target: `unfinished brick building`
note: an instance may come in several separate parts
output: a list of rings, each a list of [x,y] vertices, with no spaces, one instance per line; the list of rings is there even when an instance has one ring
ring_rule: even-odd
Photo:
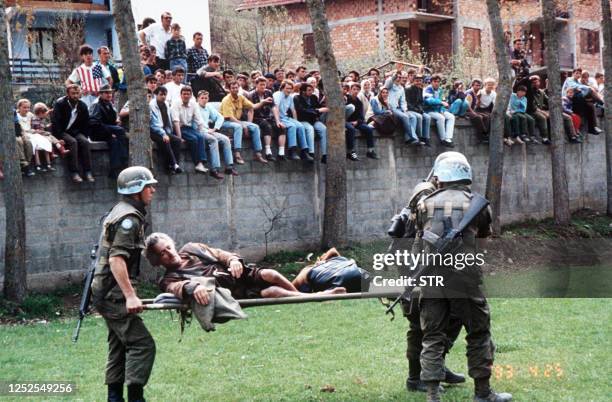
[[[480,52],[486,56],[492,54],[488,16],[485,0],[327,0],[326,7],[335,52],[338,59],[352,59],[360,57],[383,58],[399,43],[415,52],[422,50],[431,55],[448,56],[462,47],[471,53]],[[557,12],[557,26],[560,46],[559,51],[561,68],[565,70],[578,66],[594,71],[601,71],[601,14],[599,2],[594,0],[568,0]],[[502,16],[509,39],[524,38],[528,51],[528,58],[536,71],[545,68],[541,5],[539,0],[505,0],[502,7]],[[284,6],[288,10],[296,40],[302,42],[302,52],[294,56],[294,64],[314,59],[314,42],[307,8],[303,0],[243,0],[238,10],[277,6]]]

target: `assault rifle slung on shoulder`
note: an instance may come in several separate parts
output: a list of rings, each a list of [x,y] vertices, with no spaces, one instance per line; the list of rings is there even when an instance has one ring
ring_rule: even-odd
[[[423,240],[431,244],[437,253],[442,255],[455,248],[463,233],[471,224],[489,205],[489,201],[481,195],[476,193],[472,193],[472,198],[468,208],[458,226],[445,231],[441,237],[431,232],[425,231],[422,236]],[[409,301],[413,290],[417,286],[406,286],[404,291],[385,311],[386,314],[393,314],[394,307],[403,299]],[[421,265],[410,277],[414,279],[413,283],[417,283],[419,277],[422,276],[429,267],[429,265]]]

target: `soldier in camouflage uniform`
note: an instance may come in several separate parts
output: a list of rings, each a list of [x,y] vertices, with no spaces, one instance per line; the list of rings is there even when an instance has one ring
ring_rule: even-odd
[[[475,382],[475,402],[506,402],[512,400],[512,395],[505,393],[495,393],[490,387],[491,367],[493,363],[494,345],[491,339],[489,306],[480,286],[482,282],[482,274],[478,265],[466,266],[462,269],[456,266],[431,265],[426,275],[438,275],[444,278],[444,287],[421,287],[420,319],[423,336],[421,359],[421,380],[427,384],[427,402],[440,402],[439,383],[445,379],[444,358],[447,346],[447,331],[451,316],[455,314],[466,330],[468,372]],[[469,208],[472,197],[470,186],[472,179],[471,167],[464,158],[447,158],[435,165],[433,174],[438,181],[438,190],[420,199],[417,205],[416,222],[417,240],[421,239],[425,253],[436,253],[437,249],[427,241],[422,239],[441,237],[446,231],[458,226],[462,218]],[[488,208],[473,220],[471,224],[463,233],[460,247],[452,253],[475,253],[476,238],[489,236],[490,232],[491,215]]]
[[[420,313],[419,308],[420,288],[416,287],[411,294],[410,300],[401,299],[401,305],[404,316],[409,320],[409,327],[406,335],[407,343],[406,355],[409,365],[409,371],[406,383],[407,390],[426,392],[427,388],[425,383],[420,380],[421,367],[420,356],[422,349],[422,339],[423,335],[420,325]],[[407,215],[406,228],[401,235],[404,239],[415,237],[415,228],[417,205],[420,200],[434,192],[436,188],[435,180],[432,170],[427,180],[416,185],[410,198],[406,211]],[[446,330],[447,340],[445,354],[449,351],[461,331],[461,321],[451,316]],[[448,384],[465,383],[465,375],[454,373],[445,366],[445,377],[443,381]],[[439,154],[435,161],[434,166],[442,160],[453,157],[465,158],[460,152],[449,151]],[[415,255],[422,251],[422,240],[412,242],[411,250]],[[407,240],[395,241],[400,247],[409,245]],[[402,275],[410,275],[410,272],[402,272]]]
[[[93,302],[97,310],[104,318],[108,328],[108,342],[109,348],[105,382],[108,387],[108,401],[123,402],[123,386],[127,382],[128,394],[128,401],[144,401],[143,388],[149,378],[155,358],[155,342],[138,314],[144,309],[131,282],[138,276],[140,254],[144,246],[145,207],[149,205],[155,192],[153,185],[157,183],[150,171],[143,167],[130,167],[120,173],[117,180],[118,192],[124,197],[108,214],[103,221],[103,233],[99,247],[99,260],[95,270],[92,286]]]

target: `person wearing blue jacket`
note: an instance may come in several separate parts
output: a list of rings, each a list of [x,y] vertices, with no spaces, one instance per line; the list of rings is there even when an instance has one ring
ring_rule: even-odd
[[[226,166],[225,173],[234,176],[238,176],[238,172],[234,169],[231,143],[228,136],[220,132],[226,122],[224,118],[212,105],[208,104],[209,100],[209,93],[205,90],[200,90],[197,95],[197,100],[199,107],[199,111],[203,121],[209,126],[208,133],[216,138],[218,142],[218,146],[222,149],[224,162]],[[218,172],[220,168],[220,162],[219,158],[215,156],[211,156],[212,164],[211,176],[220,179],[224,177]],[[212,151],[211,155],[216,155]]]
[[[155,97],[149,104],[150,112],[150,137],[152,141],[156,143],[158,149],[162,155],[168,169],[171,174],[178,174],[184,171],[179,165],[180,157],[180,148],[183,140],[174,134],[172,124],[172,119],[170,113],[170,107],[166,101],[167,91],[166,87],[160,86],[153,93]]]
[[[527,96],[526,98],[527,88],[520,84],[517,88],[515,93],[512,93],[510,99],[508,107],[508,112],[511,117],[510,121],[511,125],[511,132],[512,138],[517,144],[529,143],[532,141],[529,139],[533,137],[535,128],[535,119],[526,113],[527,107]]]
[[[455,116],[446,109],[449,107],[448,103],[442,100],[442,91],[440,87],[441,79],[440,75],[434,74],[431,78],[431,84],[426,87],[423,91],[423,96],[424,110],[435,122],[441,145],[452,148],[454,145],[452,141],[454,132]]]

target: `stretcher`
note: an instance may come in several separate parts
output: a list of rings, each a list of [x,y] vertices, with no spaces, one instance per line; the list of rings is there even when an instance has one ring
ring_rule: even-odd
[[[394,290],[390,290],[379,292],[365,292],[337,294],[330,294],[320,293],[301,296],[296,296],[277,298],[237,299],[237,301],[242,308],[276,305],[293,304],[357,299],[371,299],[373,298],[382,299],[386,298],[393,299],[397,298],[402,292]],[[157,299],[143,299],[144,310],[188,310],[189,306],[177,298],[171,299],[167,299],[161,303],[154,301]]]

